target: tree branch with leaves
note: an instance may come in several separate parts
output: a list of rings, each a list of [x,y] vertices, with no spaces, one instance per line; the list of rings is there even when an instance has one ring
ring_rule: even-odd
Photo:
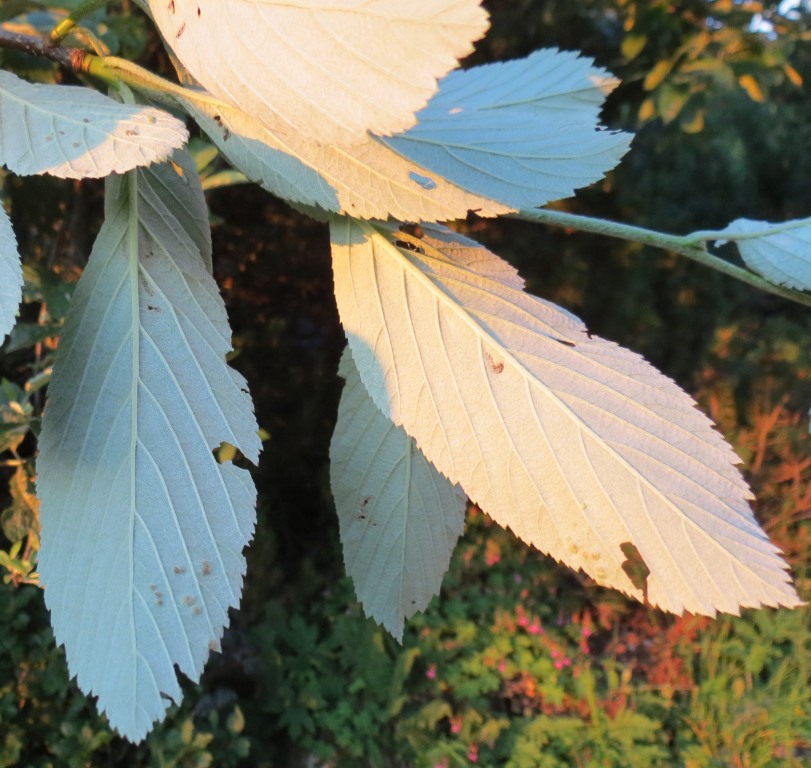
[[[39,571],[58,643],[65,645],[70,671],[124,736],[140,741],[181,695],[175,668],[196,680],[240,600],[246,547],[254,533],[256,492],[248,472],[211,453],[226,442],[255,464],[261,447],[247,384],[226,362],[231,333],[211,270],[212,250],[203,188],[184,147],[188,134],[183,121],[138,99],[181,108],[245,176],[330,226],[336,303],[348,343],[339,372],[346,380],[331,449],[333,487],[347,568],[366,611],[399,638],[405,621],[437,594],[463,524],[466,497],[526,542],[601,583],[668,611],[713,615],[759,605],[799,606],[785,563],[755,520],[738,458],[689,396],[635,353],[593,336],[570,312],[528,294],[518,273],[498,256],[439,221],[506,215],[618,237],[675,251],[752,285],[809,305],[811,219],[777,225],[739,220],[721,230],[680,237],[544,208],[608,174],[630,148],[632,136],[600,126],[600,109],[617,80],[579,55],[547,48],[520,60],[456,69],[488,25],[478,0],[340,2],[325,6],[268,0],[150,0],[148,8],[177,65],[177,84],[124,60],[62,45],[71,31],[103,3],[89,2],[38,36],[0,28],[0,45],[40,56],[135,95],[122,101],[85,87],[32,84],[0,69],[0,163],[18,175],[49,174],[64,178],[106,177],[105,220],[71,304],[50,382],[37,463],[42,532]],[[11,222],[0,210],[0,334],[9,333],[20,299],[22,276]],[[709,253],[711,241],[734,242],[748,270]],[[629,551],[647,568],[642,585],[628,575]]]

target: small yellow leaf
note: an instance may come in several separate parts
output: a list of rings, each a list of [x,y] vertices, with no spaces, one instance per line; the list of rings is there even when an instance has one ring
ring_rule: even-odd
[[[649,98],[644,100],[639,110],[638,116],[640,121],[646,122],[654,118],[656,113],[655,105],[652,99]]]
[[[763,94],[757,81],[753,76],[748,74],[746,75],[742,75],[738,80],[739,84],[747,93],[751,99],[757,102],[763,102],[764,99]]]
[[[626,36],[621,45],[621,52],[625,60],[630,61],[636,58],[644,49],[647,42],[647,35],[642,34]]]
[[[690,134],[696,134],[701,132],[704,128],[704,110],[697,110],[691,119],[683,119],[680,123],[680,127],[683,132]]]
[[[803,79],[799,72],[790,65],[785,63],[784,67],[784,71],[787,77],[791,83],[798,87],[803,84]]]
[[[646,91],[651,91],[658,87],[671,71],[674,64],[674,60],[660,60],[648,74],[644,81],[643,86]]]

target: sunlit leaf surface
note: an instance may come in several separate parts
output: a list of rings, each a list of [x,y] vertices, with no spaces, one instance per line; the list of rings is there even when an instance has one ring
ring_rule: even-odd
[[[799,604],[782,560],[757,524],[748,505],[751,494],[736,467],[737,458],[687,394],[634,353],[588,334],[578,318],[493,276],[494,255],[478,264],[458,260],[450,250],[392,229],[338,217],[331,222],[335,287],[339,311],[361,379],[376,404],[411,436],[437,469],[464,489],[472,501],[527,542],[605,585],[642,597],[624,569],[623,545],[632,544],[648,568],[647,597],[653,605],[675,612],[738,612],[741,606]]]

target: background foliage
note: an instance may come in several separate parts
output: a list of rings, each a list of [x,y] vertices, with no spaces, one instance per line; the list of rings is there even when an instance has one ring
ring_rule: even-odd
[[[252,547],[243,605],[199,686],[190,687],[181,706],[139,747],[117,738],[67,679],[63,656],[55,648],[35,575],[37,520],[31,482],[36,435],[59,324],[100,219],[100,185],[5,177],[1,184],[27,266],[24,314],[0,359],[0,447],[6,491],[0,546],[0,766],[465,766],[801,766],[811,761],[811,631],[808,610],[747,612],[743,618],[666,617],[599,588],[516,542],[475,510],[438,600],[408,624],[402,648],[363,616],[343,571],[327,477],[327,450],[341,385],[334,373],[343,343],[332,296],[326,230],[251,186],[236,186],[210,147],[198,142],[196,158],[206,169],[215,236],[215,272],[229,304],[240,368],[252,385],[260,423],[270,434],[258,473],[260,527]],[[786,19],[770,16],[777,3],[650,0],[493,0],[493,30],[472,58],[475,63],[523,55],[544,45],[581,49],[624,80],[605,110],[608,125],[639,131],[629,156],[609,179],[565,204],[566,209],[679,232],[717,227],[741,215],[776,221],[809,214],[811,106],[804,83],[811,81],[810,12]],[[639,351],[699,398],[741,455],[758,500],[758,516],[793,566],[801,595],[808,595],[811,493],[806,410],[811,397],[808,311],[753,291],[678,258],[631,244],[507,221],[469,220],[468,229],[519,267],[531,291],[572,309],[597,333]],[[123,2],[99,17],[96,31],[111,50],[165,69],[158,42]],[[3,64],[34,80],[64,78],[49,65],[2,51]],[[38,4],[4,2],[0,18]]]

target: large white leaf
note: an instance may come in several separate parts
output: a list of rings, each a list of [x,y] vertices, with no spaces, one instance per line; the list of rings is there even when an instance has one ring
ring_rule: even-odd
[[[212,93],[251,114],[268,127],[289,134],[301,134],[325,143],[348,144],[364,141],[367,131],[385,134],[403,130],[415,123],[414,113],[422,107],[436,89],[436,81],[457,65],[457,60],[472,51],[472,42],[483,35],[487,27],[487,16],[476,0],[269,0],[149,1],[158,28],[185,68]]]
[[[439,91],[421,115],[422,123],[403,135],[383,140],[368,136],[365,142],[347,148],[318,143],[307,137],[275,133],[244,112],[210,100],[187,101],[186,106],[232,164],[273,193],[291,201],[364,218],[393,218],[403,221],[433,221],[464,217],[470,209],[482,217],[499,215],[569,195],[577,187],[590,184],[614,166],[627,149],[631,136],[597,130],[602,101],[617,81],[574,54],[545,49],[525,59],[452,73],[440,83]]]
[[[166,159],[174,149],[183,146],[188,136],[183,123],[165,112],[151,107],[119,103],[100,93],[84,87],[29,83],[0,68],[0,164],[20,175],[50,174],[62,178],[102,177]]]
[[[807,291],[811,290],[811,219],[794,220],[780,224],[742,219],[738,219],[717,234],[734,241],[745,263],[770,281],[779,285]]]
[[[22,296],[23,279],[16,239],[9,219],[0,201],[0,343],[11,330],[16,321],[16,315]]]
[[[526,541],[604,584],[641,598],[642,594],[623,569],[625,543],[635,546],[650,571],[646,592],[651,603],[667,610],[712,614],[717,610],[735,613],[743,606],[799,604],[782,561],[757,524],[746,501],[752,496],[736,468],[737,457],[685,393],[636,354],[589,335],[579,319],[429,245],[403,234],[344,218],[332,222],[335,287],[339,310],[361,378],[376,404],[411,435],[436,469],[460,485],[475,503]],[[391,240],[410,242],[411,248],[395,247]]]
[[[223,441],[236,445],[254,463],[261,447],[245,380],[224,362],[231,340],[223,303],[198,247],[199,230],[177,215],[177,203],[190,197],[191,159],[176,153],[182,175],[169,163],[108,179],[105,221],[74,295],[56,359],[40,441],[37,488],[41,499],[42,542],[40,572],[57,641],[65,645],[69,667],[83,690],[96,695],[112,726],[131,740],[140,740],[181,694],[174,667],[196,680],[228,621],[228,609],[238,603],[246,564],[242,551],[254,532],[255,491],[248,471],[217,462],[211,451]]]
[[[383,139],[392,149],[471,193],[482,195],[516,209],[536,207],[571,195],[574,190],[599,180],[616,165],[628,149],[632,135],[599,129],[599,114],[604,97],[618,83],[610,75],[574,53],[545,48],[523,59],[496,63],[453,72],[440,83],[439,91],[418,115],[418,123],[404,134]]]
[[[429,463],[409,436],[378,409],[363,386],[349,351],[342,358],[339,372],[346,380],[338,412],[338,418],[330,449],[331,484],[338,514],[345,564],[366,613],[380,623],[398,640],[402,640],[404,621],[415,613],[424,610],[434,595],[438,594],[455,545],[464,528],[466,497],[458,486],[452,484]]]

